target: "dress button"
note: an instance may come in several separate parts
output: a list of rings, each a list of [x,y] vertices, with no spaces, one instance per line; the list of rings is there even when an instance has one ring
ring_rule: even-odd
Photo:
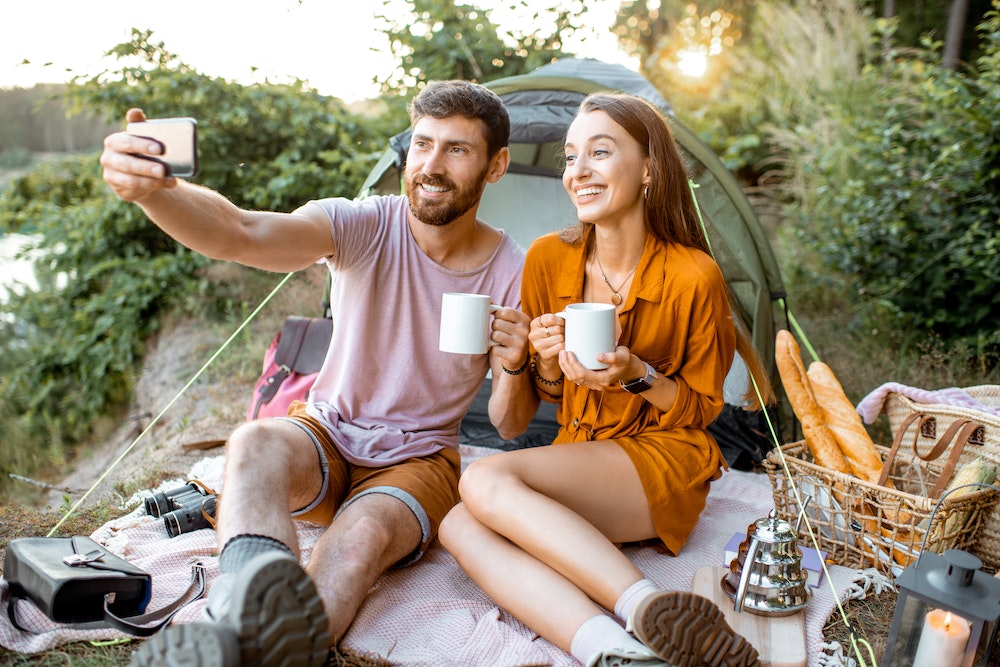
[[[573,420],[573,424],[574,428],[578,428],[579,426],[579,420],[578,418]]]

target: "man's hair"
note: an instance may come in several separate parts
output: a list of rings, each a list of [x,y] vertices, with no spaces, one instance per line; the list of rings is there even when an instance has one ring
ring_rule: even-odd
[[[463,80],[431,82],[413,99],[409,106],[411,126],[424,117],[442,119],[457,116],[480,120],[485,124],[484,137],[487,141],[489,158],[495,156],[500,149],[508,145],[510,130],[509,116],[502,102],[496,94],[484,86]]]

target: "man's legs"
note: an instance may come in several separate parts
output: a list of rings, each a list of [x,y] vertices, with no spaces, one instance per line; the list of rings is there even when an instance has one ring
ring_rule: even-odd
[[[312,551],[307,569],[316,585],[324,603],[328,619],[331,644],[335,644],[342,639],[372,586],[381,574],[416,550],[422,541],[421,526],[411,509],[399,499],[383,493],[369,493],[359,497],[347,506],[320,538]]]
[[[174,626],[145,643],[133,656],[133,664],[207,667],[323,665],[330,645],[324,606],[310,577],[299,567],[297,537],[289,511],[309,504],[323,488],[325,461],[305,429],[283,419],[247,423],[235,431],[227,444],[224,480],[220,501],[217,530],[222,553],[220,560],[221,575],[210,590],[208,611],[214,622]]]

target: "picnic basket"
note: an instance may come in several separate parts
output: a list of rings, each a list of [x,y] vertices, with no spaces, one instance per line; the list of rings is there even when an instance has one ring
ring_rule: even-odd
[[[889,393],[882,408],[888,418],[894,437],[912,415],[918,415],[917,419],[910,421],[912,434],[906,436],[908,440],[915,438],[916,446],[922,450],[933,445],[936,439],[956,421],[967,420],[982,425],[971,436],[959,459],[959,466],[981,456],[1000,470],[1000,416],[978,410],[950,405],[919,403],[902,394]],[[1000,571],[1000,505],[996,505],[988,514],[970,551],[981,559],[987,568]],[[982,385],[965,388],[966,393],[983,405],[994,407],[1000,406],[1000,385]]]
[[[924,540],[929,551],[938,552],[953,548],[969,550],[975,543],[981,526],[1000,501],[1000,489],[984,489],[956,492],[946,496],[931,520],[937,501],[927,496],[946,465],[942,460],[927,461],[901,448],[892,458],[888,477],[895,487],[882,486],[817,465],[803,440],[772,449],[762,463],[771,483],[775,508],[780,518],[795,525],[800,513],[800,498],[820,550],[825,551],[828,561],[856,569],[875,567],[884,573],[897,573],[916,557]],[[890,449],[876,445],[882,460],[887,460]],[[803,527],[803,544],[810,544]]]

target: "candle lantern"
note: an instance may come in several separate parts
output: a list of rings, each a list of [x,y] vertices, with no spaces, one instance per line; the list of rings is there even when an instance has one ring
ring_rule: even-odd
[[[981,570],[982,562],[976,556],[960,550],[948,550],[942,555],[923,551],[913,566],[906,569],[897,577],[898,597],[881,667],[975,667],[988,666],[1000,616],[1000,578],[991,576]]]

